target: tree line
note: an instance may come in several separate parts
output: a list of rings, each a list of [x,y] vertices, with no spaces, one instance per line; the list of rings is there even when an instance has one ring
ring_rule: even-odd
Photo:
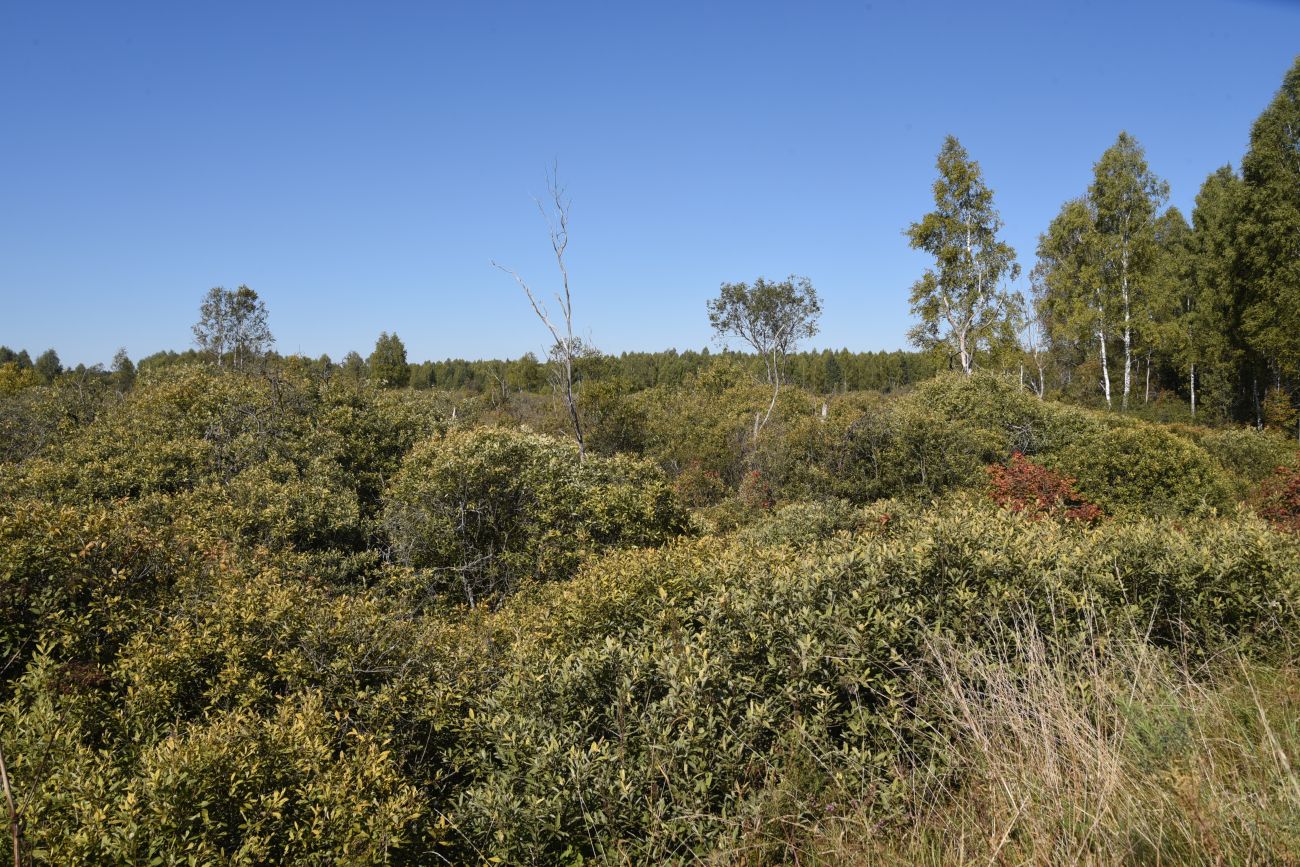
[[[1168,203],[1169,185],[1150,167],[1141,144],[1126,131],[1096,161],[1090,186],[1066,202],[1038,239],[1030,299],[1001,285],[1019,273],[1015,251],[996,237],[1002,224],[980,170],[954,137],[947,139],[938,159],[934,210],[908,230],[912,245],[933,255],[936,263],[913,288],[911,302],[919,323],[910,336],[915,344],[956,359],[968,374],[973,366],[1018,367],[1040,397],[1050,392],[1123,410],[1171,393],[1187,405],[1190,415],[1292,429],[1297,422],[1296,387],[1300,371],[1300,107],[1300,62],[1297,58],[1271,103],[1252,125],[1249,147],[1237,170],[1226,164],[1209,175],[1198,193],[1190,220]]]

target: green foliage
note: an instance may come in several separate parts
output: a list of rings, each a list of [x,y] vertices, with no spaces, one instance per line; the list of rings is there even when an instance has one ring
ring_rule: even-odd
[[[1242,427],[1218,429],[1193,429],[1191,440],[1207,452],[1234,477],[1246,485],[1258,483],[1280,466],[1293,465],[1300,450],[1295,442],[1271,432]]]
[[[56,351],[51,347],[36,358],[32,369],[46,385],[52,383],[64,370]]]
[[[719,336],[734,335],[753,348],[763,358],[769,384],[780,384],[785,356],[801,339],[815,335],[818,329],[817,321],[822,311],[820,299],[808,278],[791,275],[787,280],[776,282],[760,277],[750,286],[745,283],[723,283],[718,297],[708,302],[709,322]]]
[[[1015,280],[1020,271],[1013,248],[996,237],[1003,224],[993,204],[993,192],[985,183],[978,163],[971,159],[954,135],[945,139],[936,163],[939,176],[933,186],[935,209],[906,230],[912,247],[933,255],[936,264],[911,289],[910,301],[912,313],[921,320],[909,333],[912,343],[924,349],[943,348],[949,358],[957,358],[964,373],[971,373],[976,353],[1014,332],[1019,311],[1016,299],[1002,288],[1003,279]]]
[[[397,560],[431,572],[431,585],[440,591],[460,595],[470,604],[492,595],[512,593],[525,579],[552,580],[571,574],[583,556],[615,545],[656,545],[685,529],[685,519],[662,475],[649,462],[623,457],[579,459],[576,451],[560,440],[536,434],[498,429],[453,432],[415,446],[386,493],[385,524]]]
[[[630,396],[631,386],[624,380],[603,379],[592,382],[583,382],[578,395],[578,410],[584,421],[585,440],[588,447],[597,454],[638,453],[643,452],[646,436],[647,419],[643,407]]]
[[[144,366],[133,389],[70,375],[5,396],[0,407],[34,442],[6,453],[0,475],[0,731],[20,807],[24,848],[39,863],[564,863],[593,858],[636,863],[693,862],[742,844],[777,862],[790,852],[776,827],[814,826],[849,800],[878,822],[898,816],[899,766],[914,760],[949,768],[935,719],[917,715],[938,685],[913,664],[936,641],[960,637],[981,648],[989,617],[1029,615],[1054,645],[1083,653],[1132,622],[1152,641],[1198,658],[1230,647],[1266,649],[1298,625],[1300,540],[1245,512],[1224,518],[1207,513],[1294,450],[1275,433],[1157,426],[1037,399],[1008,377],[946,375],[903,395],[783,393],[757,442],[753,419],[772,399],[749,359],[725,357],[678,386],[641,390],[600,373],[583,411],[621,447],[646,453],[580,460],[568,441],[506,426],[528,411],[546,418],[546,399],[405,389],[390,389],[288,358],[254,374],[180,362]],[[1007,514],[986,501],[985,466],[1020,448],[1106,490],[1119,517],[1095,529]],[[688,529],[731,535],[677,539]],[[688,517],[675,491],[702,509]]]
[[[0,395],[8,397],[29,388],[39,385],[41,381],[40,377],[32,367],[21,367],[15,362],[10,361],[0,365]]]
[[[972,377],[940,376],[919,386],[911,398],[914,403],[928,408],[953,422],[969,423],[998,436],[1004,444],[1004,457],[1016,452],[1031,456],[1057,451],[1102,427],[1098,418],[1074,407],[1038,399],[1011,377],[987,373],[978,373]]]
[[[1051,459],[1050,464],[1076,481],[1076,487],[1082,497],[1099,505],[1109,514],[1191,515],[1226,507],[1230,500],[1230,483],[1220,467],[1205,451],[1183,439],[1154,426],[1136,424],[1091,434],[1067,447]]]
[[[198,350],[220,365],[228,364],[238,369],[257,360],[269,352],[274,342],[269,326],[266,306],[254,290],[242,284],[235,291],[215,286],[206,295],[200,309],[200,319],[192,328]]]
[[[396,333],[381,332],[374,349],[368,359],[367,364],[370,375],[380,386],[393,388],[406,386],[411,379],[411,370],[408,364],[405,346]]]
[[[742,544],[750,543],[756,546],[788,546],[796,548],[813,546],[839,534],[866,533],[884,530],[898,514],[906,511],[902,504],[892,501],[880,501],[867,508],[856,507],[846,500],[833,499],[815,502],[798,502],[778,507],[769,514],[738,531],[734,537]]]
[[[1241,328],[1253,351],[1293,375],[1300,372],[1300,323],[1295,316],[1300,309],[1300,257],[1296,256],[1294,240],[1300,232],[1300,165],[1295,156],[1300,147],[1300,58],[1296,59],[1285,75],[1281,87],[1270,104],[1252,125],[1249,150],[1242,159],[1242,174],[1246,189],[1239,223],[1241,264],[1246,280],[1240,304]]]
[[[992,614],[1027,611],[1054,641],[1083,641],[1101,610],[1115,623],[1138,622],[1156,641],[1218,641],[1227,636],[1264,635],[1295,621],[1297,549],[1254,521],[1198,525],[1194,533],[1163,522],[1084,531],[958,505],[904,520],[887,532],[804,549],[707,542],[613,556],[589,567],[575,582],[551,587],[502,611],[506,632],[519,630],[514,663],[477,709],[465,732],[477,773],[457,805],[458,826],[507,862],[554,861],[594,854],[640,862],[691,861],[763,819],[766,795],[784,789],[824,815],[823,791],[853,791],[887,813],[899,733],[924,724],[907,711],[926,687],[908,666],[932,634],[978,636]]]

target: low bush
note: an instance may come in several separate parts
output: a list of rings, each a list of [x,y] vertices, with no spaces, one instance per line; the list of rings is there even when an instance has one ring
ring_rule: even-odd
[[[1199,523],[1191,531],[1163,521],[1082,529],[972,506],[950,506],[898,521],[887,533],[843,537],[802,548],[756,546],[747,534],[729,546],[710,539],[657,552],[634,552],[594,562],[573,582],[547,587],[506,607],[498,621],[514,639],[514,662],[478,704],[466,731],[472,782],[458,800],[457,826],[493,856],[512,862],[547,862],[592,857],[637,863],[691,861],[733,844],[769,821],[811,827],[842,801],[846,787],[878,820],[890,814],[901,747],[918,748],[931,722],[912,715],[917,702],[933,685],[917,682],[914,666],[934,636],[982,637],[991,615],[1023,611],[1055,646],[1080,648],[1095,641],[1097,624],[1141,633],[1160,645],[1210,649],[1228,641],[1267,640],[1294,627],[1300,602],[1300,548],[1253,520]],[[779,847],[758,860],[788,857]]]
[[[1109,514],[1152,515],[1192,515],[1226,507],[1231,501],[1231,485],[1221,468],[1203,449],[1159,428],[1142,423],[1133,423],[1089,435],[1046,459],[1046,464],[1076,480],[1075,486],[1081,496],[1098,505]]]
[[[906,400],[953,422],[961,422],[996,434],[1002,442],[1002,458],[1015,451],[1031,456],[1057,451],[1102,428],[1099,419],[1093,414],[1075,407],[1039,399],[1011,376],[981,372],[968,377],[953,373],[935,378],[921,384]]]
[[[657,545],[686,529],[686,519],[661,471],[648,461],[625,457],[580,459],[575,445],[550,437],[503,428],[453,431],[415,446],[387,489],[384,521],[395,560],[430,572],[432,588],[470,603],[514,591],[524,579],[551,580],[571,575],[583,556],[620,545]]]
[[[886,498],[911,498],[927,501],[953,489],[975,489],[984,478],[983,466],[1004,457],[1003,444],[998,434],[960,420],[952,420],[906,403],[882,405],[879,412],[864,414],[850,425],[842,442],[830,486],[832,494],[860,503]]]
[[[1272,476],[1263,481],[1253,496],[1255,508],[1264,518],[1280,529],[1300,532],[1300,470],[1289,467],[1278,467]]]
[[[1195,441],[1223,466],[1231,474],[1249,484],[1256,484],[1274,472],[1277,467],[1295,465],[1297,458],[1297,446],[1294,441],[1273,432],[1238,427],[1203,431]]]
[[[1085,501],[1074,491],[1073,481],[1029,460],[1017,451],[1006,465],[994,464],[988,467],[992,498],[999,506],[1033,517],[1051,517],[1071,520],[1094,521],[1101,517],[1100,510],[1093,504]]]

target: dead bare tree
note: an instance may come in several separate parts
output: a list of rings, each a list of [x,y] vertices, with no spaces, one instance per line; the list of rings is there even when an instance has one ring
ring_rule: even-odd
[[[582,341],[574,335],[571,296],[568,272],[564,257],[568,242],[568,220],[571,201],[566,197],[564,188],[558,185],[555,167],[547,176],[549,203],[534,199],[547,225],[550,240],[560,274],[562,290],[555,294],[564,328],[559,328],[551,318],[546,306],[517,272],[492,260],[493,266],[511,275],[524,291],[535,313],[550,332],[556,342],[551,354],[558,367],[560,390],[578,443],[580,460],[585,460],[585,439],[574,390],[574,366],[582,348]]]

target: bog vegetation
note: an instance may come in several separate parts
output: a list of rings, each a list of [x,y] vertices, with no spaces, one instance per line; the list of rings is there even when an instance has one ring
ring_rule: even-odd
[[[1295,230],[1300,218],[1300,64],[1256,127],[1241,176],[1224,169],[1207,181],[1190,226],[1171,210],[1135,141],[1125,135],[1098,161],[1095,184],[1044,232],[1030,302],[1004,289],[1016,266],[977,166],[953,138],[941,151],[935,206],[909,233],[936,261],[914,288],[917,353],[797,352],[797,338],[815,334],[822,303],[805,279],[725,284],[709,310],[715,326],[756,351],[599,355],[560,326],[550,360],[410,364],[396,333],[340,363],[274,355],[265,306],[250,288],[209,292],[194,331],[199,349],[89,370],[0,348],[0,775],[15,864],[860,863],[1297,863],[1300,859],[1300,675],[1293,636],[1300,625],[1300,477],[1292,386],[1300,372]]]

